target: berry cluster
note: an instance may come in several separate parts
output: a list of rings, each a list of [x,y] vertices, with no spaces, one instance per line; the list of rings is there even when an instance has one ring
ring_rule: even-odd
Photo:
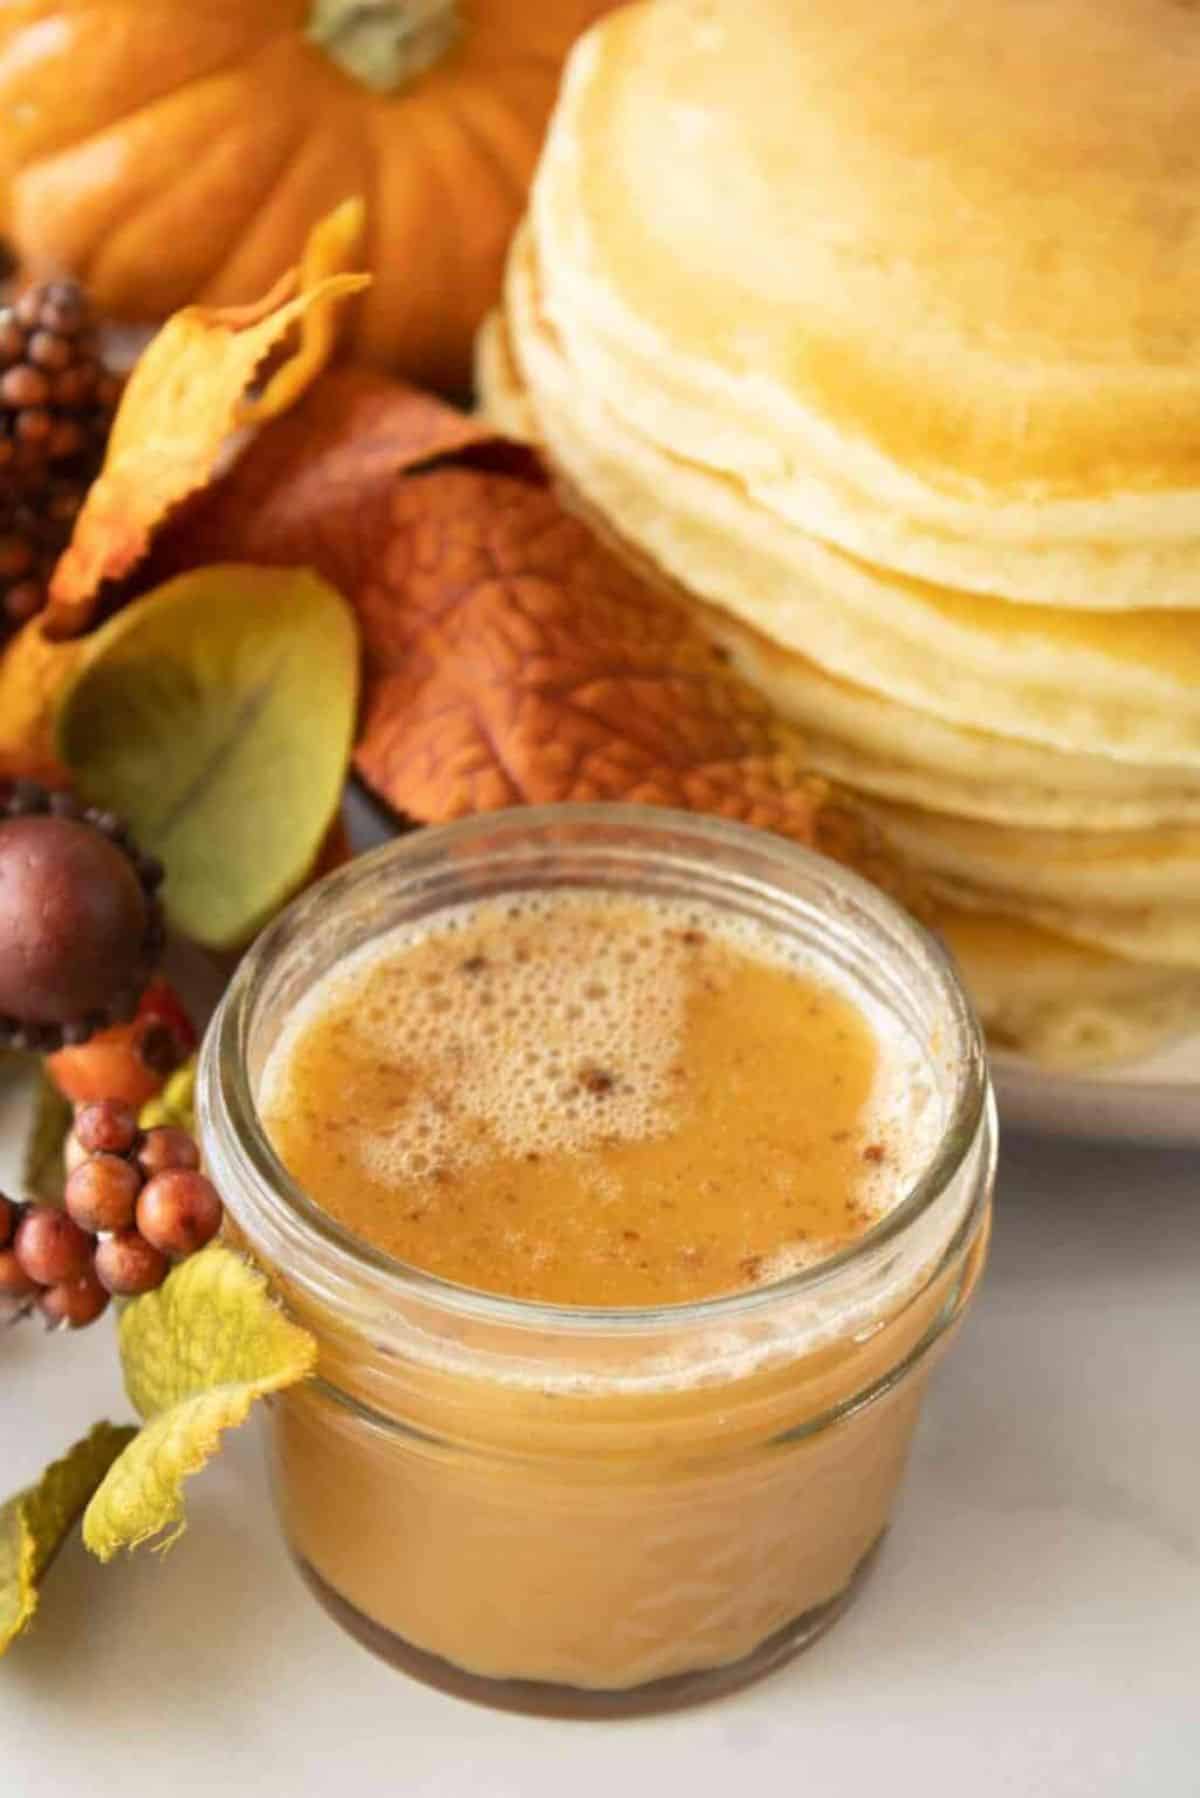
[[[49,1325],[77,1328],[93,1322],[104,1312],[111,1296],[136,1296],[161,1285],[172,1261],[185,1258],[207,1244],[219,1230],[224,1210],[214,1186],[199,1170],[199,1152],[191,1134],[168,1124],[141,1131],[131,1107],[112,1099],[84,1105],[78,1113],[68,1153],[69,1172],[64,1193],[65,1211],[46,1204],[19,1205],[0,1196],[0,1295],[28,1310],[35,1303]]]
[[[122,384],[106,367],[98,350],[95,324],[86,294],[75,282],[57,281],[28,289],[10,305],[0,307],[0,638],[42,609],[52,568],[70,538],[75,518],[100,465]]]

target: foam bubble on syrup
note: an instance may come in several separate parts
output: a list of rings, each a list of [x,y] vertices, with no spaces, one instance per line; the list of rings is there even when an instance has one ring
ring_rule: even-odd
[[[936,1082],[918,1046],[894,1018],[817,955],[756,920],[682,900],[560,890],[463,905],[422,926],[401,927],[366,945],[318,982],[288,1018],[263,1072],[259,1098],[265,1113],[286,1113],[294,1048],[316,1017],[347,1019],[365,1083],[389,1075],[389,1103],[369,1105],[370,1124],[349,1134],[345,1144],[367,1175],[387,1185],[417,1188],[413,1203],[429,1202],[439,1175],[503,1155],[532,1158],[557,1153],[579,1155],[598,1145],[641,1140],[669,1131],[675,1116],[688,998],[696,977],[697,948],[708,940],[818,981],[853,1001],[871,1027],[879,1051],[873,1094],[863,1123],[873,1150],[862,1169],[861,1204],[878,1215],[903,1196],[934,1149],[942,1122]],[[813,1242],[786,1246],[765,1261],[753,1284],[768,1283],[829,1253],[827,1246]]]
[[[531,895],[447,914],[427,931],[390,933],[325,978],[290,1018],[263,1075],[264,1108],[279,1109],[291,1045],[315,1013],[351,1008],[378,1063],[411,1066],[420,1076],[392,1128],[364,1133],[354,1146],[365,1170],[385,1182],[421,1181],[438,1170],[484,1160],[500,1152],[515,1157],[582,1152],[596,1143],[639,1140],[669,1128],[672,1111],[672,1071],[681,1047],[687,987],[687,948],[668,933],[606,929],[606,902],[559,895]]]

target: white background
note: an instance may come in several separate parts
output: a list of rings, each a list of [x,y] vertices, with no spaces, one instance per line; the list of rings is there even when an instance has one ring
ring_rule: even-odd
[[[341,1635],[299,1585],[276,1534],[252,1426],[189,1489],[190,1531],[166,1558],[146,1552],[102,1569],[74,1542],[52,1571],[34,1628],[0,1665],[0,1792],[7,1798],[192,1798],[192,1794],[437,1798],[760,1798],[761,1794],[943,1798],[1196,1798],[1200,1793],[1200,1168],[1196,1154],[1025,1142],[1007,1145],[992,1263],[977,1305],[934,1385],[902,1507],[875,1575],[855,1609],[812,1651],[760,1686],[701,1711],[636,1723],[543,1723],[475,1709],[408,1682]],[[126,1417],[107,1324],[67,1339],[26,1324],[0,1337],[0,1484],[14,1489],[100,1416]]]

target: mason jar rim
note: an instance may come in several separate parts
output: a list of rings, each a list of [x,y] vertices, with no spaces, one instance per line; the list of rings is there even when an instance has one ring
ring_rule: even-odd
[[[377,1298],[418,1299],[465,1320],[563,1334],[629,1336],[687,1326],[740,1321],[787,1300],[820,1291],[847,1270],[898,1240],[942,1195],[964,1162],[987,1116],[989,1083],[981,1031],[951,957],[939,940],[883,892],[845,866],[788,839],[737,821],[653,805],[604,802],[504,808],[399,836],[341,866],[298,896],[264,929],[240,963],[206,1032],[197,1075],[197,1108],[203,1136],[220,1140],[218,1182],[252,1195],[259,1217],[292,1252],[310,1256],[325,1279],[369,1277]],[[423,864],[455,856],[507,831],[515,842],[560,829],[567,832],[601,826],[610,831],[672,833],[700,851],[745,850],[818,878],[887,931],[936,986],[956,1078],[935,1150],[901,1199],[859,1237],[819,1262],[762,1286],[674,1304],[618,1307],[579,1306],[528,1300],[465,1286],[400,1260],[351,1231],[317,1203],[287,1171],[263,1128],[251,1084],[247,1048],[257,990],[274,960],[305,934],[319,911],[350,896],[389,864],[414,875]],[[964,1226],[969,1228],[979,1206],[971,1205]]]

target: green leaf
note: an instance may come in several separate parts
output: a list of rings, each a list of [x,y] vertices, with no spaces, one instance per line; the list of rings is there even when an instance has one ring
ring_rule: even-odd
[[[306,1378],[316,1365],[316,1342],[307,1332],[289,1321],[270,1297],[264,1276],[223,1245],[215,1244],[175,1268],[161,1288],[128,1304],[120,1318],[119,1345],[128,1394],[147,1423],[113,1466],[89,1505],[84,1520],[84,1544],[103,1561],[169,1529],[168,1546],[184,1528],[182,1480],[203,1467],[218,1449],[223,1430],[243,1423],[256,1400]]]
[[[40,1581],[77,1518],[123,1449],[137,1435],[133,1427],[101,1423],[45,1471],[38,1482],[0,1507],[0,1655],[27,1626],[37,1607]]]
[[[65,1143],[73,1121],[72,1108],[47,1076],[41,1055],[0,1051],[0,1189],[13,1197],[61,1204],[65,1175]]]
[[[65,1144],[73,1123],[73,1109],[39,1063],[23,1162],[23,1197],[61,1204],[66,1175]]]
[[[308,571],[222,564],[183,575],[123,609],[89,640],[88,652],[65,686],[57,717],[57,750],[84,796],[127,817],[142,847],[166,865],[165,905],[174,927],[208,947],[226,948],[240,945],[297,889],[311,868],[341,799],[356,713],[358,648],[353,616],[333,589]]]

